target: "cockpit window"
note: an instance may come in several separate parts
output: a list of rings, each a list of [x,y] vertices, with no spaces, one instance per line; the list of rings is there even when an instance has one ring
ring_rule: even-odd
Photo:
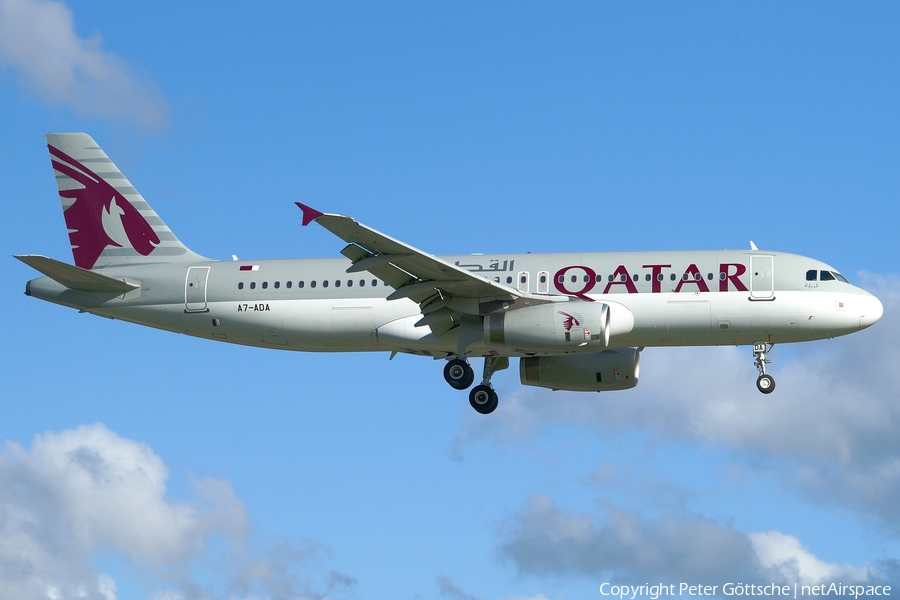
[[[849,281],[843,276],[840,273],[836,272],[832,272],[836,279],[844,283],[848,283],[849,285]]]
[[[836,280],[834,276],[831,272],[823,270],[821,271],[820,272],[820,281],[831,281]]]
[[[808,270],[806,273],[806,280],[809,281],[817,281],[817,274],[818,274],[817,270],[813,269],[812,270]]]

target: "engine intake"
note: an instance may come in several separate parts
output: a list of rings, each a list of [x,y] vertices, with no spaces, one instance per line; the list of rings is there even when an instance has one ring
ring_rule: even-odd
[[[520,359],[520,380],[523,385],[549,388],[554,390],[577,391],[608,391],[629,389],[635,387],[638,382],[640,362],[640,351],[636,348],[617,348],[594,353],[560,356],[525,357]]]

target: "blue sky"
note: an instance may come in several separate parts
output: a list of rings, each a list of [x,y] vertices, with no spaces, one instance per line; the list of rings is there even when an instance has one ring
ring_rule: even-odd
[[[0,156],[5,214],[0,283],[3,296],[0,436],[0,596],[12,598],[368,598],[530,600],[594,598],[601,583],[900,581],[900,479],[897,267],[900,9],[892,3],[364,3],[152,4],[0,0]],[[297,354],[227,346],[101,319],[27,298],[21,293],[34,272],[10,255],[33,252],[72,262],[43,133],[84,130],[94,137],[186,245],[216,259],[336,256],[344,244],[317,226],[302,229],[294,201],[342,213],[432,253],[742,248],[756,245],[820,258],[881,298],[886,315],[875,327],[847,338],[775,349],[776,393],[759,395],[749,348],[647,349],[637,389],[598,396],[522,388],[515,367],[495,377],[501,408],[485,419],[442,380],[439,361],[383,354]]]

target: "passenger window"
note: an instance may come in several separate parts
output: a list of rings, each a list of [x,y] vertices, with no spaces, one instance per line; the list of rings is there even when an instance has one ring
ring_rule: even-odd
[[[657,280],[661,282],[662,281],[664,280],[664,275],[661,273],[660,272],[657,276]]]
[[[610,282],[614,281],[614,277],[611,273],[608,277],[608,281]]]
[[[638,274],[634,274],[633,276],[633,280],[636,282],[639,281],[639,276]]]
[[[242,290],[244,288],[244,284],[243,282],[239,282],[238,287],[239,290]]]
[[[303,288],[305,284],[305,282],[301,280],[301,281],[298,282],[298,288]]]
[[[510,276],[508,276],[506,282],[507,284],[511,284],[512,282],[512,277]]]
[[[525,284],[527,281],[526,275],[525,277],[524,275],[520,277],[520,282],[521,284]]]
[[[268,285],[268,283],[264,281],[262,284],[262,289],[267,289]]]
[[[720,272],[719,275],[719,279],[723,282],[726,278],[727,277],[725,272]]]
[[[821,271],[820,272],[820,281],[831,281],[835,280],[835,278],[832,274],[832,273],[828,271],[823,270]]]
[[[645,281],[647,281],[647,282],[651,281],[651,276],[650,274],[646,274],[645,277]]]
[[[251,282],[250,285],[250,289],[255,289],[256,285],[256,283],[255,282]]]
[[[623,282],[627,281],[628,277],[626,274],[621,274],[620,277],[620,281]]]
[[[584,282],[586,283],[590,281],[590,279],[588,275],[584,275],[583,279],[583,283]]]
[[[543,276],[543,274],[540,278],[540,283],[546,283],[546,276]]]
[[[813,269],[812,270],[808,270],[806,273],[806,280],[809,281],[816,281],[817,279],[817,270]]]
[[[686,281],[690,278],[689,277],[688,273],[684,273],[682,277],[683,280]]]
[[[702,279],[702,275],[698,272],[699,273],[695,273],[694,277],[695,281],[699,281]]]
[[[311,288],[315,288],[317,286],[317,282],[314,280],[312,280],[310,286],[311,284]]]
[[[670,274],[670,279],[671,281],[675,281],[676,279],[676,275],[677,274],[674,273]]]
[[[277,289],[281,288],[280,287],[280,282],[276,281],[274,284],[274,288]]]
[[[347,283],[347,287],[352,287],[353,283],[353,281],[352,280],[348,280]]]
[[[362,287],[366,286],[365,285],[365,281],[366,280],[362,279],[359,281],[359,285]]]
[[[286,288],[290,289],[291,287],[292,289],[292,281],[287,281],[286,284]]]
[[[328,280],[323,280],[323,282],[322,284],[324,288],[327,288],[329,284]]]
[[[371,283],[371,284],[373,287],[377,286],[377,280],[373,279]]]
[[[709,281],[713,280],[713,275],[712,273],[708,273],[707,278]]]
[[[500,280],[499,276],[495,277],[494,276],[494,281],[497,283],[501,282],[500,281]]]
[[[597,274],[595,278],[595,281],[599,283],[600,282],[602,282],[603,278],[604,277],[600,274]]]
[[[340,287],[341,283],[340,280],[336,280],[335,283],[335,287]]]

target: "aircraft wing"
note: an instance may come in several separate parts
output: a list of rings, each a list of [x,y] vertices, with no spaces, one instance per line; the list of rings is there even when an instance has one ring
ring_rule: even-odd
[[[348,273],[366,271],[376,276],[395,289],[387,299],[410,298],[421,306],[423,317],[416,326],[430,326],[435,335],[439,336],[455,326],[462,314],[481,314],[480,304],[496,301],[500,304],[504,301],[511,302],[523,298],[532,298],[531,303],[542,303],[548,300],[536,299],[513,288],[474,274],[459,267],[415,248],[368,227],[347,216],[322,213],[298,202],[297,206],[303,211],[303,226],[314,221],[349,244],[340,252],[354,263],[347,269]]]

